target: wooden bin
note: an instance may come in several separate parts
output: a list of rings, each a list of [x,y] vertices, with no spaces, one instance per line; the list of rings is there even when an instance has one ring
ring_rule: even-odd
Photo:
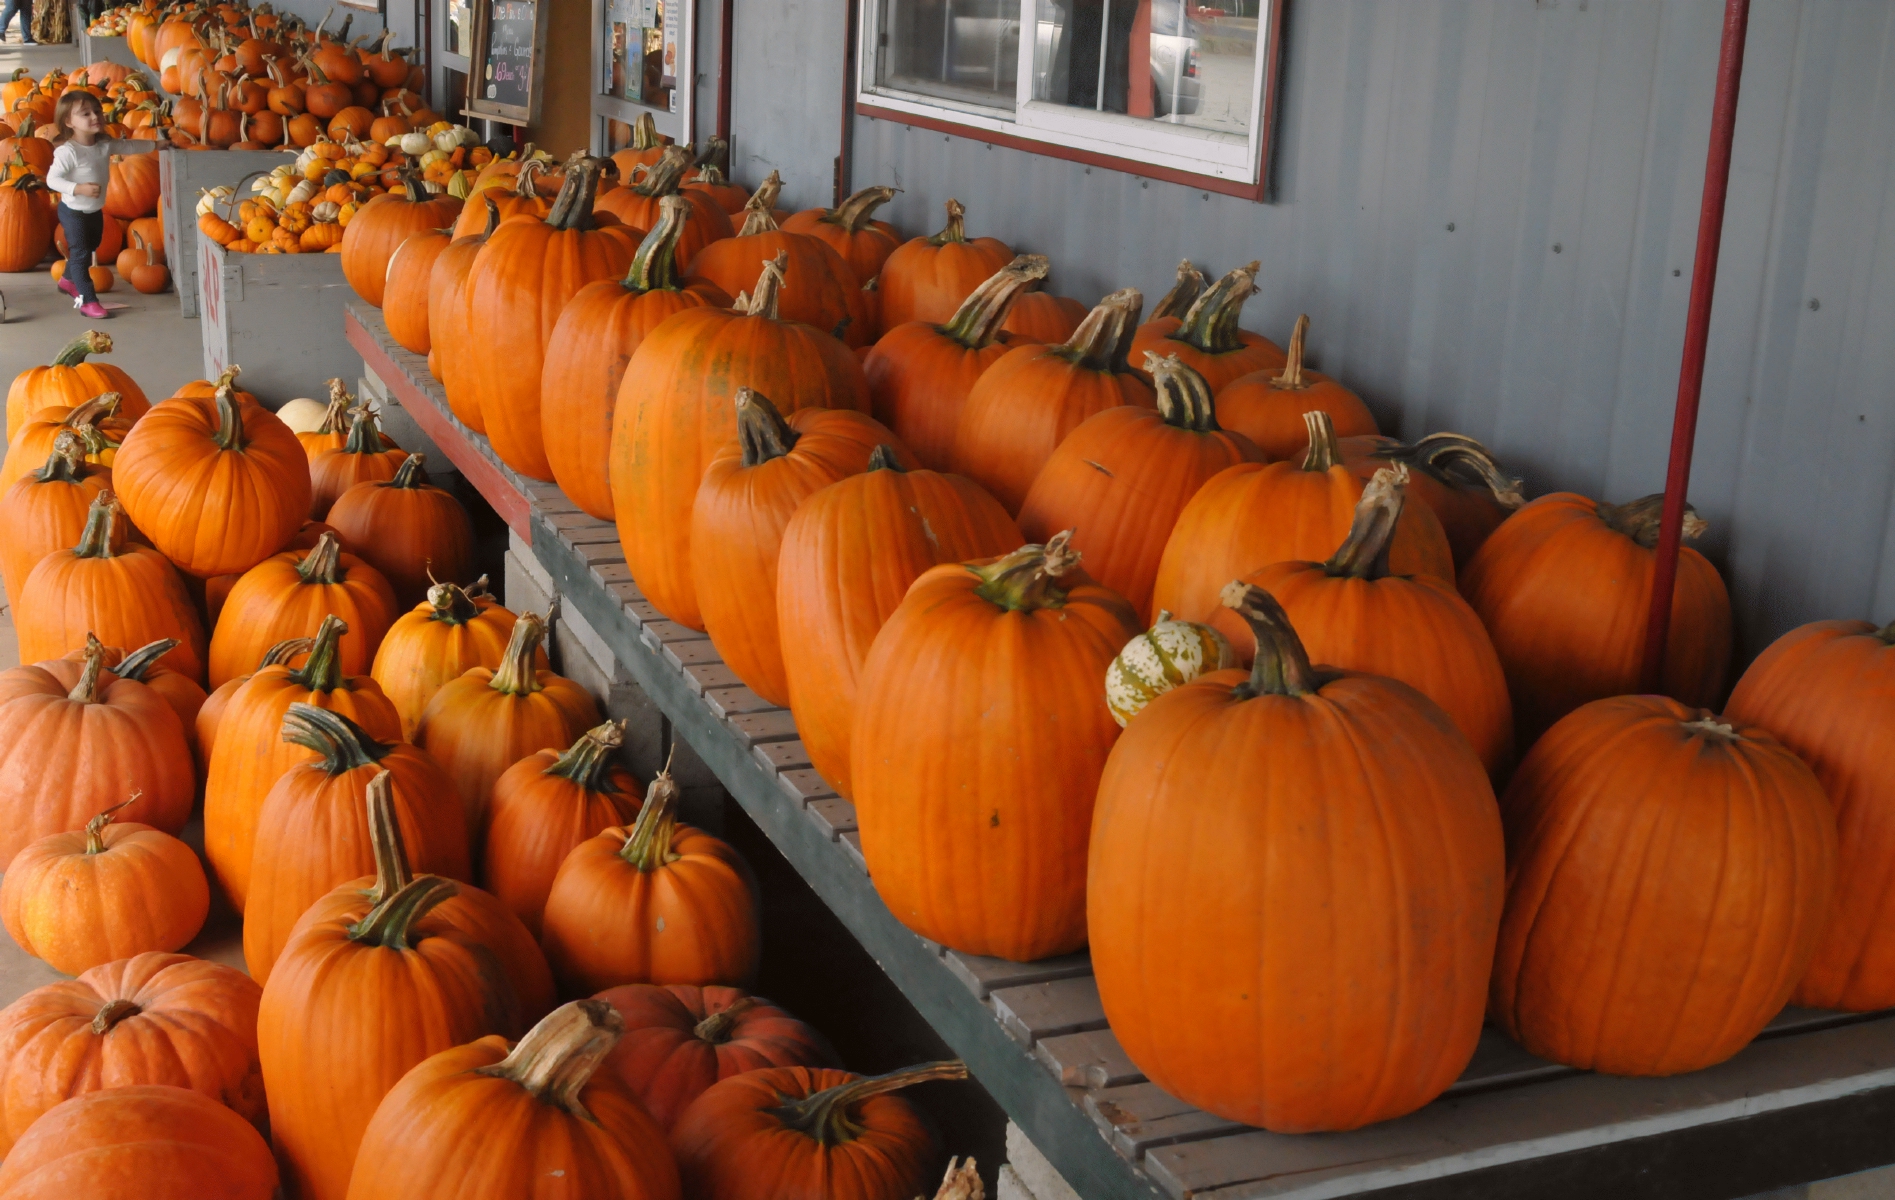
[[[242,367],[241,386],[273,409],[295,397],[325,397],[325,381],[333,377],[354,378],[359,355],[346,342],[343,323],[344,301],[354,294],[344,279],[339,254],[318,253],[290,255],[231,253],[207,238],[199,238],[197,266],[205,379],[214,379],[231,363]]]
[[[245,177],[257,172],[266,172],[280,164],[293,161],[292,156],[274,151],[196,151],[159,154],[162,213],[164,220],[166,258],[180,302],[182,315],[189,319],[199,317],[199,289],[197,279],[200,237],[196,224],[195,208],[200,190],[217,186],[237,187]]]

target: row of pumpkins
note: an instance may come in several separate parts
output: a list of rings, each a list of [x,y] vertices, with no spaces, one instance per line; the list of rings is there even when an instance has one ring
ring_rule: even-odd
[[[474,539],[468,515],[336,380],[321,421],[300,434],[236,386],[236,370],[152,405],[128,373],[89,357],[111,348],[96,331],[15,380],[8,394],[9,445],[0,495],[0,564],[25,665],[0,675],[0,918],[20,947],[77,978],[35,990],[0,1013],[0,1198],[63,1196],[82,1171],[89,1196],[293,1198],[527,1197],[909,1200],[939,1163],[933,1129],[898,1089],[966,1073],[950,1062],[867,1078],[841,1071],[821,1034],[743,988],[759,966],[759,905],[753,875],[731,846],[677,821],[678,788],[667,772],[646,789],[613,760],[624,734],[579,686],[547,669],[545,616],[508,611],[470,578]],[[180,953],[204,926],[214,886],[241,915],[245,972]],[[201,796],[205,862],[177,836]]]
[[[344,274],[441,383],[452,412],[521,475],[554,482],[586,513],[614,521],[637,587],[664,616],[707,632],[733,671],[763,698],[789,707],[813,764],[855,807],[870,876],[895,915],[919,934],[962,951],[1025,961],[1089,946],[1107,1016],[1133,1062],[1174,1095],[1223,1116],[1281,1131],[1347,1129],[1414,1110],[1450,1085],[1470,1060],[1485,1013],[1536,1055],[1619,1074],[1668,1074],[1712,1065],[1741,1049],[1787,1002],[1865,1010],[1895,1005],[1895,924],[1884,918],[1881,881],[1895,863],[1889,785],[1876,783],[1874,708],[1895,634],[1854,622],[1792,632],[1754,664],[1719,715],[1733,646],[1729,597],[1710,562],[1683,551],[1661,696],[1636,696],[1661,497],[1614,504],[1564,492],[1530,502],[1478,443],[1446,432],[1407,446],[1382,436],[1362,399],[1305,363],[1303,319],[1283,349],[1239,325],[1259,264],[1208,280],[1188,262],[1149,318],[1135,288],[1088,309],[1044,292],[1048,260],[969,233],[956,201],[941,232],[907,240],[871,214],[895,189],[867,188],[830,210],[776,211],[774,178],[744,203],[734,232],[726,191],[680,186],[684,151],[656,146],[616,162],[574,157],[557,198],[382,200],[363,207],[342,241]],[[615,169],[636,182],[601,195],[600,179]]]

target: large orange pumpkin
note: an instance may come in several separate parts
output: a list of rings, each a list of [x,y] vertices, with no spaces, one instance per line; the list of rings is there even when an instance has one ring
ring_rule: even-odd
[[[1224,584],[1278,561],[1322,561],[1346,538],[1365,484],[1343,465],[1327,412],[1309,413],[1310,446],[1302,460],[1232,466],[1206,482],[1180,514],[1160,561],[1151,603],[1192,621],[1205,620],[1216,610]],[[1453,557],[1440,523],[1424,505],[1404,507],[1390,551],[1390,569],[1398,575],[1431,574],[1452,584],[1454,577]]]
[[[477,185],[455,220],[450,233],[452,240],[477,235],[489,228],[489,203],[500,221],[518,215],[542,219],[552,208],[551,200],[539,193],[538,182],[546,173],[544,161],[534,159],[518,165],[509,187],[504,176],[495,176],[491,182]]]
[[[149,401],[136,382],[115,364],[87,362],[88,355],[110,353],[114,347],[110,335],[91,329],[67,344],[49,365],[22,370],[9,386],[7,401],[7,436],[10,444],[23,423],[41,409],[55,406],[74,408],[106,392],[116,392],[121,396],[120,415],[134,422],[150,409]]]
[[[1001,324],[1029,286],[1046,275],[1050,264],[1044,255],[1020,255],[974,289],[945,323],[914,321],[890,328],[868,352],[863,364],[875,416],[897,433],[914,451],[921,464],[933,470],[948,470],[961,416],[969,393],[979,378],[1014,347],[1001,331]]]
[[[736,397],[738,436],[714,457],[698,490],[691,518],[692,571],[704,625],[732,671],[759,695],[777,705],[788,705],[789,692],[778,634],[775,603],[778,560],[784,528],[804,498],[844,477],[864,470],[877,445],[890,445],[900,452],[898,439],[877,420],[850,409],[800,408],[786,421],[765,396],[741,386]]]
[[[399,604],[414,604],[426,595],[435,573],[448,578],[465,578],[473,572],[474,536],[471,520],[464,507],[452,494],[427,482],[424,454],[408,454],[390,479],[359,481],[339,496],[327,515],[328,521],[349,544],[360,548],[361,556],[387,579]]]
[[[408,237],[452,225],[462,206],[462,201],[447,194],[430,195],[416,167],[402,169],[403,192],[375,196],[362,206],[344,228],[341,255],[344,277],[359,296],[378,309],[383,303],[388,263]],[[324,118],[333,114],[316,113]]]
[[[670,618],[697,629],[703,625],[690,565],[690,513],[700,482],[712,458],[737,432],[731,400],[739,386],[752,387],[786,413],[805,407],[869,409],[867,384],[856,356],[827,333],[779,317],[777,304],[786,259],[765,263],[746,307],[734,309],[694,308],[673,315],[646,337],[627,366],[614,418],[610,472],[615,520],[630,569],[643,594]]]
[[[1114,749],[1099,788],[1087,878],[1092,963],[1107,1020],[1132,1061],[1169,1094],[1219,1116],[1279,1132],[1346,1130],[1411,1112],[1435,1098],[1462,1073],[1477,1046],[1504,885],[1503,834],[1486,771],[1448,717],[1405,683],[1312,666],[1281,608],[1261,588],[1232,584],[1224,598],[1250,622],[1259,648],[1252,672],[1216,671],[1158,697],[1131,721]]]
[[[189,738],[198,714],[207,699],[207,692],[196,680],[164,664],[162,659],[176,644],[175,639],[166,638],[152,642],[128,652],[116,647],[105,647],[105,669],[120,678],[138,681],[152,688],[177,714]],[[66,659],[83,663],[88,649],[69,652]]]
[[[268,1145],[256,1129],[219,1102],[180,1086],[134,1085],[83,1094],[53,1107],[16,1143],[0,1167],[0,1196],[10,1200],[71,1200],[75,1181],[82,1181],[87,1200],[273,1200],[279,1175]]]
[[[110,157],[108,186],[105,195],[105,211],[109,216],[128,221],[149,216],[157,211],[159,202],[160,173],[157,157],[150,154],[116,155]]]
[[[92,502],[110,486],[110,469],[85,462],[81,442],[71,430],[61,430],[43,467],[13,482],[0,497],[0,579],[8,596],[19,596],[32,569],[47,555],[75,546],[83,534]],[[124,531],[115,525],[114,533],[122,539]]]
[[[1662,494],[1615,506],[1571,493],[1555,493],[1535,500],[1506,521],[1477,552],[1459,586],[1488,629],[1506,672],[1520,745],[1529,744],[1561,717],[1589,701],[1639,690]],[[1715,567],[1693,548],[1681,546],[1661,690],[1690,705],[1709,705],[1720,697],[1733,645],[1729,597]],[[1685,537],[1700,535],[1706,524],[1687,508],[1684,525]]]
[[[363,482],[385,482],[393,478],[408,455],[382,434],[374,414],[364,406],[353,410],[347,437],[342,446],[323,450],[310,457],[309,466],[312,493],[310,519],[323,521],[335,501],[353,485]]]
[[[127,433],[114,464],[114,483],[134,524],[179,568],[200,578],[243,572],[281,548],[308,517],[311,491],[307,456],[293,433],[273,413],[238,400],[231,383],[224,379],[211,399],[179,396],[153,409]]]
[[[947,222],[941,231],[931,236],[911,239],[888,256],[879,275],[881,330],[891,330],[912,320],[936,324],[949,322],[973,290],[1016,256],[1004,242],[994,238],[967,238],[964,226],[965,207],[956,199],[946,201]]]
[[[1067,341],[1078,328],[1089,311],[1088,306],[1073,298],[1054,295],[1034,286],[1019,296],[1001,326],[1001,330],[1016,340],[1046,344],[1059,344]]]
[[[314,638],[305,637],[286,640],[271,647],[259,660],[252,671],[232,678],[210,692],[200,706],[190,730],[193,736],[193,747],[200,773],[207,774],[211,751],[222,716],[236,692],[256,671],[268,666],[293,665],[298,658],[305,659],[314,646]]]
[[[485,432],[485,424],[480,412],[479,379],[471,373],[470,324],[467,289],[474,263],[501,219],[490,198],[485,205],[488,220],[482,232],[455,239],[437,256],[429,278],[427,298],[431,351],[428,357],[430,371],[441,381],[452,415],[475,432]]]
[[[149,952],[96,967],[72,980],[50,984],[28,993],[0,1012],[0,1154],[6,1153],[38,1117],[69,1097],[121,1086],[166,1084],[189,1088],[223,1103],[252,1124],[261,1125],[265,1109],[257,1043],[258,985],[234,968],[180,954]]]
[[[1216,393],[1219,422],[1252,438],[1271,459],[1291,458],[1306,448],[1309,435],[1302,414],[1318,409],[1328,412],[1338,437],[1376,436],[1380,432],[1372,413],[1357,395],[1323,374],[1304,369],[1303,362],[1308,316],[1302,314],[1296,322],[1281,373],[1271,369],[1258,370],[1232,380]]]
[[[434,264],[451,241],[449,231],[437,229],[413,233],[397,247],[386,268],[382,309],[389,333],[396,343],[415,354],[427,355],[432,347],[429,323],[429,290]],[[463,209],[461,216],[485,216],[480,209],[470,205]]]
[[[371,673],[401,714],[403,739],[411,740],[424,708],[441,686],[476,666],[498,668],[517,617],[487,593],[485,577],[465,586],[441,582],[430,587],[427,599],[397,619],[381,643]],[[546,667],[543,649],[535,665]]]
[[[0,179],[0,273],[16,273],[33,270],[52,248],[56,223],[53,206],[48,200],[49,193],[38,175],[29,172],[16,174],[9,179]]]
[[[305,636],[328,614],[338,615],[348,627],[338,646],[340,670],[346,675],[366,674],[399,610],[393,591],[382,574],[356,556],[342,552],[338,536],[332,530],[321,534],[315,549],[277,554],[247,571],[234,584],[224,602],[209,647],[209,684],[214,688],[254,668],[265,651],[288,638]]]
[[[1622,1075],[1668,1075],[1712,1066],[1741,1050],[1789,1001],[1821,938],[1834,893],[1837,843],[1835,815],[1819,781],[1805,764],[1764,730],[1659,696],[1621,696],[1592,702],[1563,717],[1526,755],[1502,799],[1509,860],[1507,904],[1493,966],[1490,1011],[1503,1029],[1531,1053],[1562,1063]]]
[[[575,847],[560,866],[544,904],[541,939],[554,973],[568,994],[593,992],[628,983],[742,984],[756,974],[761,948],[759,900],[755,879],[741,857],[726,843],[675,819],[679,789],[667,771],[654,779],[632,828],[610,827]]]
[[[666,196],[660,203],[656,221],[635,254],[629,271],[623,280],[598,280],[580,289],[561,312],[547,346],[540,390],[543,443],[554,480],[582,511],[605,521],[614,515],[609,469],[613,418],[627,364],[650,332],[671,315],[688,308],[728,306],[731,298],[708,282],[683,283],[679,270],[680,244],[690,206],[682,198]]]
[[[1883,745],[1890,729],[1895,629],[1858,621],[1822,621],[1795,628],[1771,644],[1739,679],[1726,708],[1728,718],[1764,727],[1813,769],[1837,813],[1839,849],[1836,898],[1812,961],[1792,996],[1792,1003],[1815,1008],[1873,1011],[1895,1005],[1895,924],[1891,924],[1895,896],[1886,885],[1891,849],[1895,844],[1895,803]]]
[[[826,243],[848,264],[857,279],[864,282],[876,279],[889,256],[901,245],[900,235],[892,224],[872,218],[876,209],[892,200],[900,189],[887,186],[872,186],[853,193],[834,208],[817,208],[798,212],[782,223],[784,232],[808,234]]]
[[[504,1037],[491,1036],[435,1054],[410,1070],[381,1102],[363,1136],[347,1195],[352,1200],[403,1200],[443,1190],[463,1200],[516,1200],[557,1190],[592,1200],[679,1200],[678,1170],[663,1134],[627,1086],[599,1065],[620,1037],[624,1024],[611,1005],[600,1000],[579,1000],[552,1012],[510,1049]],[[491,1137],[497,1127],[517,1131],[518,1142]],[[549,1184],[547,1158],[556,1156],[555,1181]]]
[[[1425,436],[1412,445],[1404,445],[1389,437],[1362,437],[1339,439],[1344,464],[1365,481],[1386,465],[1403,464],[1411,470],[1410,498],[1426,504],[1441,522],[1451,547],[1457,572],[1463,571],[1483,543],[1502,522],[1526,503],[1520,480],[1507,474],[1483,444],[1456,433],[1442,432]]]
[[[643,169],[636,180],[628,176],[624,186],[600,192],[594,204],[595,212],[611,213],[620,223],[641,231],[654,231],[662,219],[663,201],[674,196],[685,205],[686,217],[680,230],[677,257],[682,263],[690,263],[711,243],[736,235],[730,217],[712,197],[700,191],[680,191],[683,174],[690,166],[690,152],[682,147],[671,146],[662,151],[658,160]]]
[[[1120,405],[1156,406],[1152,387],[1126,369],[1125,350],[1143,302],[1137,289],[1123,289],[1104,298],[1067,342],[1058,346],[1024,345],[1014,348],[982,374],[969,391],[957,425],[951,460],[954,470],[984,485],[1008,510],[1017,514],[1040,470],[1069,433],[1092,414]]]
[[[124,437],[131,431],[132,422],[118,414],[121,398],[116,392],[106,392],[72,409],[57,405],[39,409],[24,422],[6,449],[4,460],[0,460],[0,488],[9,487],[20,478],[42,466],[61,434],[70,433],[80,440],[84,462],[111,467]]]
[[[467,282],[469,316],[466,375],[474,381],[481,418],[495,452],[510,468],[543,481],[554,478],[544,447],[541,410],[541,379],[547,346],[565,304],[588,282],[623,277],[645,232],[620,225],[594,227],[591,205],[606,159],[583,158],[569,165],[559,199],[543,220],[505,221],[493,232],[475,260]]]
[[[1110,407],[1083,420],[1057,447],[1035,478],[1018,514],[1022,532],[1029,540],[1044,542],[1063,529],[1075,529],[1072,546],[1084,555],[1087,574],[1131,603],[1142,623],[1150,623],[1152,593],[1164,547],[1182,511],[1207,480],[1236,463],[1268,461],[1249,438],[1220,428],[1207,382],[1175,356],[1146,364],[1156,382],[1157,412],[1133,404]]]
[[[1216,396],[1232,381],[1251,372],[1281,368],[1287,361],[1283,350],[1265,338],[1238,327],[1244,302],[1258,291],[1254,282],[1261,265],[1255,261],[1226,273],[1199,295],[1181,318],[1157,316],[1138,327],[1131,340],[1128,357],[1141,374],[1146,353],[1156,353],[1161,359],[1174,353],[1204,376]]]
[[[710,282],[726,293],[741,296],[767,263],[783,260],[778,300],[783,318],[816,327],[852,347],[867,346],[874,340],[858,278],[836,251],[816,236],[779,230],[771,214],[756,207],[748,207],[744,224],[736,236],[715,241],[689,260],[689,277]]]

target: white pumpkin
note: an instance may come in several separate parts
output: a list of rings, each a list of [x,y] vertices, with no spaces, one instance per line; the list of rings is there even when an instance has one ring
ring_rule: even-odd
[[[425,132],[411,131],[390,139],[390,145],[398,149],[407,156],[416,158],[428,152],[433,147],[433,142]]]
[[[314,181],[304,179],[299,182],[289,191],[286,203],[294,203],[308,201],[312,199],[317,195],[318,187]]]
[[[233,194],[232,189],[227,186],[220,185],[212,188],[200,190],[200,195],[195,207],[195,215],[201,217],[213,211],[213,205],[228,201]]]
[[[327,403],[309,398],[297,398],[289,401],[277,410],[276,414],[294,433],[317,432],[324,422],[328,409]]]
[[[1173,619],[1168,611],[1161,610],[1151,628],[1128,642],[1106,670],[1105,693],[1109,711],[1121,727],[1159,695],[1191,682],[1206,672],[1238,666],[1237,656],[1222,634],[1207,625]]]

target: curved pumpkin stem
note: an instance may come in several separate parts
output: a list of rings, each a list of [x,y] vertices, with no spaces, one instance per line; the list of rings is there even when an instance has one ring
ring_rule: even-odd
[[[32,477],[41,484],[61,483],[73,484],[82,481],[81,464],[84,458],[84,449],[79,437],[70,430],[62,429],[55,435],[53,446],[45,463]]]
[[[316,545],[295,568],[304,584],[330,586],[341,582],[340,561],[341,551],[339,539],[333,531],[325,531],[320,537]]]
[[[906,470],[899,461],[897,451],[889,444],[878,444],[871,451],[864,473],[880,470],[888,470],[904,474]]]
[[[431,607],[430,620],[444,622],[451,625],[463,625],[477,618],[481,611],[470,594],[470,590],[455,584],[435,582],[428,590],[427,599]]]
[[[1656,493],[1619,505],[1597,502],[1595,510],[1599,518],[1613,530],[1631,538],[1644,549],[1652,549],[1657,545],[1664,493]],[[1697,539],[1708,529],[1708,525],[1688,503],[1683,514],[1682,537],[1687,540]]]
[[[396,170],[403,190],[403,198],[410,203],[423,203],[431,198],[420,168],[414,162],[406,162]]]
[[[581,1092],[624,1033],[624,1021],[612,1004],[601,999],[572,1001],[554,1010],[528,1031],[500,1063],[474,1069],[476,1074],[513,1081],[542,1103],[555,1105],[581,1120],[594,1120],[579,1099]]]
[[[490,687],[505,694],[517,696],[542,691],[534,666],[534,655],[546,636],[547,624],[551,614],[550,609],[547,618],[528,612],[521,614],[514,625],[500,665],[491,679]]]
[[[1250,679],[1233,689],[1233,694],[1242,700],[1265,695],[1298,696],[1315,694],[1323,682],[1311,665],[1304,647],[1281,606],[1270,593],[1259,587],[1234,580],[1224,587],[1220,595],[1221,604],[1237,612],[1251,628],[1258,645]]]
[[[1391,467],[1378,469],[1365,488],[1355,510],[1351,528],[1344,542],[1324,565],[1328,576],[1373,580],[1389,576],[1389,553],[1405,503],[1405,492],[1410,477],[1407,465],[1398,463]]]
[[[1213,397],[1209,385],[1202,375],[1174,354],[1162,357],[1147,351],[1145,366],[1154,379],[1158,409],[1164,421],[1174,427],[1200,433],[1216,432],[1220,427],[1216,421]]]
[[[332,613],[324,616],[313,641],[307,661],[300,670],[290,672],[290,678],[299,686],[311,692],[328,692],[347,686],[347,678],[342,672],[339,651],[339,639],[350,628],[343,619]]]
[[[693,1028],[693,1036],[702,1041],[714,1045],[727,1043],[737,1020],[744,1014],[761,1003],[760,997],[746,995],[740,997],[724,1009],[705,1017]]]
[[[1459,433],[1442,432],[1425,436],[1411,446],[1391,444],[1374,452],[1373,457],[1405,463],[1451,488],[1487,491],[1496,504],[1508,510],[1517,510],[1526,503],[1522,480],[1507,474],[1483,443]]]
[[[950,243],[965,243],[967,239],[964,230],[965,207],[958,199],[950,198],[945,205],[947,217],[945,227],[927,239],[928,245],[937,247]]]
[[[103,1036],[109,1033],[124,1020],[142,1013],[142,1007],[134,1001],[123,998],[117,998],[106,1003],[98,1010],[91,1024],[91,1030],[96,1035]]]
[[[345,453],[356,454],[379,454],[387,448],[383,441],[378,420],[372,411],[364,405],[352,410],[352,418],[347,438],[342,448]]]
[[[760,209],[767,213],[775,208],[783,185],[779,171],[773,169],[758,186],[746,203],[745,210]]]
[[[412,452],[405,458],[393,477],[381,486],[393,488],[416,489],[426,486],[425,469],[425,454],[418,452]]]
[[[984,1200],[984,1186],[978,1173],[976,1159],[971,1155],[963,1160],[951,1158],[941,1184],[932,1200]]]
[[[1327,411],[1313,410],[1303,414],[1308,438],[1308,444],[1305,456],[1300,465],[1300,470],[1312,472],[1326,471],[1341,464],[1343,459],[1331,416]]]
[[[1179,263],[1174,284],[1161,299],[1151,314],[1152,321],[1163,317],[1184,318],[1207,284],[1204,275],[1188,258]]]
[[[963,1062],[952,1060],[925,1064],[878,1076],[862,1077],[768,1111],[786,1127],[801,1133],[827,1147],[845,1143],[860,1135],[862,1128],[851,1118],[850,1110],[872,1098],[924,1082],[968,1078],[968,1070]]]
[[[666,195],[659,203],[660,216],[656,225],[644,238],[637,250],[623,284],[628,290],[641,294],[656,290],[678,291],[682,284],[677,262],[678,249],[690,210],[689,201],[678,195]]]
[[[113,548],[117,517],[121,509],[115,494],[108,489],[99,493],[88,507],[87,519],[78,542],[73,551],[73,557],[84,559],[108,559],[116,556]]]
[[[825,211],[820,220],[825,223],[838,225],[847,233],[857,233],[869,224],[876,209],[890,202],[902,189],[884,185],[878,185],[862,189],[845,198],[841,204]]]
[[[1300,390],[1306,387],[1303,365],[1306,337],[1309,321],[1307,314],[1301,314],[1295,323],[1286,353],[1286,363],[1282,371],[1269,381],[1274,387],[1281,390]]]
[[[641,112],[633,123],[629,148],[634,151],[643,151],[657,148],[665,144],[663,138],[656,129],[655,122],[649,112]]]
[[[442,877],[425,875],[416,878],[375,905],[366,916],[348,928],[347,937],[359,944],[403,951],[409,950],[422,939],[415,934],[414,923],[442,902],[458,893],[458,886]]]
[[[219,427],[213,439],[221,450],[242,452],[248,444],[245,438],[240,406],[232,382],[219,382],[214,398],[219,418]]]
[[[107,353],[113,349],[113,342],[109,335],[101,331],[87,330],[61,349],[50,365],[64,367],[73,367],[82,364],[90,354]],[[24,138],[30,131],[19,132],[19,137]]]
[[[382,761],[392,748],[376,740],[357,724],[341,713],[296,701],[287,710],[281,730],[281,740],[302,746],[316,753],[326,773],[333,776]]]
[[[1082,554],[1069,546],[1074,530],[1069,529],[1056,534],[1044,544],[1028,544],[1009,554],[984,565],[969,565],[967,569],[983,581],[974,589],[978,596],[1009,611],[1032,611],[1063,606],[1068,592],[1059,586],[1060,579],[1078,565]]]
[[[411,865],[392,803],[392,773],[383,769],[372,778],[366,788],[369,837],[372,855],[376,868],[374,882],[366,897],[373,907],[409,885],[413,878]]]
[[[963,302],[947,323],[938,329],[969,350],[980,349],[995,343],[1001,335],[1001,328],[1017,297],[1047,276],[1051,261],[1044,255],[1027,254],[1018,256],[978,286]]]
[[[148,683],[147,676],[162,656],[182,643],[176,637],[157,640],[135,650],[124,656],[116,666],[109,669],[119,678]]]
[[[346,429],[349,411],[353,407],[355,398],[348,392],[341,378],[337,377],[327,380],[328,396],[323,419],[316,432],[323,434],[332,434]]]
[[[742,463],[747,469],[787,455],[802,436],[791,427],[771,401],[760,393],[746,386],[739,386],[735,401],[737,417],[738,437],[742,450]]]
[[[729,142],[719,137],[713,136],[705,143],[704,148],[697,156],[693,164],[700,169],[700,179],[706,171],[715,171],[721,176],[728,167]]]
[[[589,230],[595,227],[592,212],[599,185],[605,171],[611,164],[608,160],[586,155],[579,155],[566,165],[564,183],[544,221],[558,230]]]
[[[1243,303],[1257,291],[1254,280],[1261,263],[1254,261],[1227,273],[1200,295],[1183,317],[1179,329],[1167,336],[1207,353],[1229,352],[1240,348],[1239,323]]]
[[[665,147],[657,160],[640,168],[642,175],[638,182],[631,184],[631,190],[640,195],[651,197],[666,197],[678,194],[686,170],[691,166],[690,153],[682,147],[673,145]]]
[[[564,778],[587,792],[602,793],[615,793],[619,790],[611,784],[611,755],[622,745],[625,722],[608,720],[580,735],[569,749],[545,770],[544,774]]]
[[[286,665],[299,655],[307,655],[314,649],[315,639],[308,637],[285,639],[274,644],[267,650],[260,661],[258,670],[275,665]]]
[[[739,296],[733,310],[747,316],[761,316],[773,320],[778,319],[780,290],[784,285],[789,253],[785,251],[778,253],[774,259],[763,264],[758,280],[752,293],[747,296]]]
[[[648,873],[674,861],[671,846],[677,824],[675,812],[680,792],[669,771],[665,769],[654,779],[648,789],[644,804],[619,853],[620,857],[641,872]]]
[[[86,840],[84,852],[88,856],[103,853],[106,848],[103,838],[104,829],[114,820],[116,814],[142,797],[142,791],[134,791],[133,795],[127,800],[102,811],[89,820],[85,828]]]
[[[754,196],[744,207],[745,219],[738,231],[738,237],[747,237],[775,231],[779,228],[771,209],[761,206]]]
[[[1143,308],[1143,296],[1136,288],[1125,288],[1106,296],[1088,314],[1066,343],[1048,351],[1076,364],[1093,370],[1119,372],[1125,370],[1126,357]]]
[[[483,231],[478,235],[483,241],[490,237],[497,228],[502,220],[495,197],[487,196],[483,199],[486,209],[487,219]]]

